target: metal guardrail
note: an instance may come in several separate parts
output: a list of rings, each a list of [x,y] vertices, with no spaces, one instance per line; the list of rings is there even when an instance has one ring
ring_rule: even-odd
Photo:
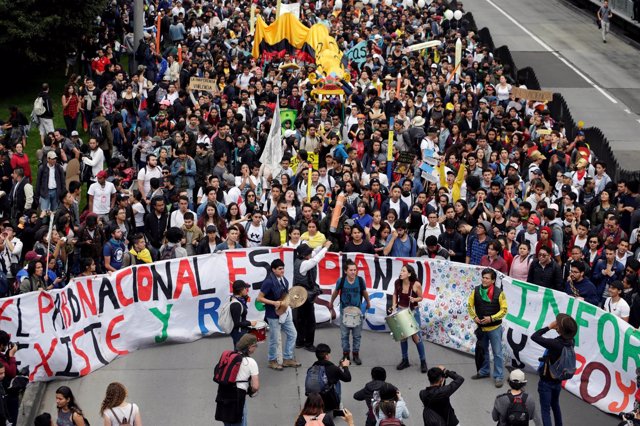
[[[478,29],[472,14],[467,11],[465,18],[469,24],[469,28],[477,30],[480,41],[492,51],[496,60],[503,65],[505,69],[518,84],[524,84],[528,88],[534,90],[540,90],[541,86],[533,68],[529,67],[518,69],[514,62],[508,46],[502,46],[496,49],[489,28]],[[622,169],[606,137],[600,129],[596,127],[582,129],[585,133],[586,139],[596,157],[607,165],[607,171],[614,180],[623,179],[627,181],[640,180],[640,170],[633,171]],[[554,93],[553,99],[548,105],[548,109],[554,120],[563,122],[565,126],[567,139],[573,140],[578,132],[578,128],[567,103],[561,93]],[[629,0],[609,0],[615,14],[615,6],[620,10],[628,10],[627,18],[633,15],[633,2]]]

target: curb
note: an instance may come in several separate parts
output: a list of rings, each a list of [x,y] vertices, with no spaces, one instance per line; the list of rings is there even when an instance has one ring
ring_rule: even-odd
[[[45,382],[33,382],[28,385],[22,398],[17,421],[17,426],[24,426],[33,425],[43,399],[47,385]]]

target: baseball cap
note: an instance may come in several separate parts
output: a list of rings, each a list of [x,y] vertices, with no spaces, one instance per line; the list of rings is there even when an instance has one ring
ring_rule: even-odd
[[[561,186],[561,191],[566,192],[572,192],[572,189],[570,185],[566,184],[565,184]]]
[[[527,383],[526,376],[525,378],[525,373],[519,369],[516,369],[511,372],[509,376],[509,381],[513,382],[522,383]]]
[[[106,178],[107,176],[107,172],[105,170],[101,170],[101,171],[97,173],[96,177],[99,178]]]
[[[71,133],[72,138],[74,136],[79,136],[79,135],[78,131],[74,130]]]
[[[554,203],[552,203],[548,205],[548,208],[552,210],[555,210],[557,213],[559,210],[559,208],[558,204]]]
[[[56,159],[57,157],[57,155],[55,151],[49,151],[47,154],[47,159]]]
[[[353,227],[355,225],[355,221],[352,219],[348,219],[345,221],[345,225],[351,227]]]
[[[171,102],[169,100],[165,99],[160,102],[160,105],[167,106],[171,106]]]
[[[35,260],[39,260],[42,256],[40,255],[36,252],[32,250],[30,251],[28,251],[25,255],[25,262],[30,262]]]
[[[529,218],[529,222],[531,222],[538,226],[540,225],[540,219],[536,216],[532,216]]]
[[[217,227],[214,225],[208,225],[206,228],[206,233],[212,233],[217,232]]]

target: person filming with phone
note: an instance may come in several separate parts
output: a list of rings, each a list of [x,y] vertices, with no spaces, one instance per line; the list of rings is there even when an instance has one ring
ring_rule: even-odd
[[[327,344],[321,343],[316,346],[316,356],[317,360],[307,371],[305,381],[305,395],[309,395],[313,393],[319,393],[322,397],[324,405],[324,412],[333,417],[334,411],[340,409],[341,395],[341,387],[340,382],[351,382],[351,374],[349,370],[350,361],[346,359],[341,360],[339,366],[335,365],[330,361],[331,349]]]

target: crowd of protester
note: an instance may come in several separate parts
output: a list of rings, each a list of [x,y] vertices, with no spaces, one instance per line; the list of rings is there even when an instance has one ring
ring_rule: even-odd
[[[133,44],[133,1],[112,1],[99,20],[95,36],[85,38],[68,60],[69,82],[57,93],[45,83],[34,104],[33,123],[17,108],[11,107],[0,139],[0,292],[2,296],[64,287],[73,277],[111,272],[130,265],[244,247],[309,245],[313,250],[330,241],[332,251],[440,258],[488,267],[513,277],[567,293],[608,310],[638,328],[640,324],[639,182],[612,179],[606,164],[597,159],[582,131],[569,141],[563,123],[554,120],[544,103],[515,98],[510,89],[518,85],[465,21],[443,18],[447,5],[441,0],[420,7],[417,2],[345,2],[341,7],[320,1],[301,4],[300,20],[307,26],[324,22],[342,50],[367,40],[367,60],[359,67],[349,64],[350,82],[343,97],[317,99],[311,93],[315,64],[298,60],[294,51],[269,59],[251,57],[250,1],[162,1],[145,3],[145,34],[139,46]],[[296,110],[296,119],[283,121],[282,137],[284,153],[279,173],[263,175],[260,162],[278,101],[281,108]],[[29,125],[36,126],[41,136],[35,168],[25,152]],[[259,1],[256,11],[269,23],[275,21],[276,1]],[[215,79],[215,89],[208,92],[189,89],[191,76]],[[347,198],[336,230],[329,226],[339,193]],[[438,48],[408,52],[405,47],[428,40],[442,40]],[[54,127],[54,104],[62,106],[64,127]],[[462,40],[462,61],[455,69],[455,40]],[[404,151],[414,155],[405,172],[399,161]],[[392,129],[392,163],[388,174],[387,149]],[[155,23],[159,22],[161,46],[156,47]],[[310,163],[312,188],[307,188]]]

